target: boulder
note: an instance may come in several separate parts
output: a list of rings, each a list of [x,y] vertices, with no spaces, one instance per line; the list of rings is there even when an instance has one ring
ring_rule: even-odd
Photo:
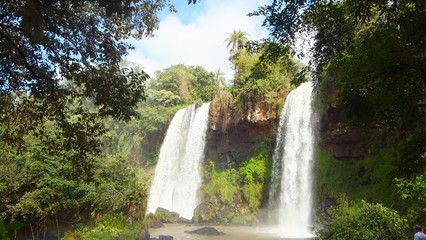
[[[178,223],[185,224],[191,224],[194,222],[192,220],[184,218],[185,217],[180,217],[178,221]]]
[[[149,227],[150,228],[159,228],[164,227],[164,225],[160,220],[153,218],[147,218],[146,220]]]
[[[198,205],[194,211],[194,216],[193,218],[196,223],[214,223],[217,221],[216,208],[213,202],[209,201],[205,201]]]
[[[150,239],[150,234],[146,231],[145,230],[141,232],[140,240],[150,240],[151,238]]]
[[[154,237],[149,239],[150,240],[173,240],[173,236],[167,235],[159,235],[158,237]]]
[[[173,237],[169,235],[159,235],[159,240],[173,240]]]
[[[216,229],[212,227],[205,227],[191,231],[184,231],[187,233],[192,234],[205,235],[210,236],[214,236],[225,235],[225,233],[221,232],[220,232]]]
[[[164,223],[178,223],[180,218],[180,216],[178,213],[170,211],[166,209],[158,207],[155,213],[155,215],[157,218],[159,220]]]

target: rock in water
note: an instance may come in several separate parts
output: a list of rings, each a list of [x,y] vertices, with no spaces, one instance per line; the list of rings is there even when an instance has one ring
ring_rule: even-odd
[[[159,235],[159,240],[173,240],[173,237],[168,235]]]
[[[191,231],[184,231],[187,233],[192,234],[205,235],[212,236],[225,235],[225,233],[221,232],[220,232],[216,229],[212,227],[205,227]]]

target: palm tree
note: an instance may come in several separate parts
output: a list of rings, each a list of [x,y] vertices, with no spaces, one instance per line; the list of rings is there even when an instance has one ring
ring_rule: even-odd
[[[213,80],[216,85],[221,89],[225,86],[225,73],[223,72],[219,69],[215,70],[212,73]]]
[[[228,38],[224,40],[227,42],[228,42],[227,48],[231,47],[230,50],[231,56],[236,54],[241,47],[250,40],[247,39],[248,33],[244,31],[240,30],[236,30],[234,29],[232,33],[228,33]]]
[[[224,40],[228,43],[227,47],[230,48],[230,54],[229,61],[232,63],[234,72],[234,80],[237,76],[237,70],[236,65],[234,61],[238,55],[238,52],[243,45],[249,41],[247,37],[248,33],[244,31],[240,30],[236,30],[234,29],[232,33],[228,33],[228,38]]]

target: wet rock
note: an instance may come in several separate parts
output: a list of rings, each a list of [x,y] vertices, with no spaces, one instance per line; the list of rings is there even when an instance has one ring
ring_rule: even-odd
[[[155,237],[148,239],[151,240],[173,240],[173,236],[167,235],[159,235],[159,237]]]
[[[148,223],[149,228],[159,228],[164,227],[164,225],[154,214],[150,213],[151,214],[147,215],[146,219],[147,225]]]
[[[180,217],[178,221],[178,223],[185,224],[191,224],[194,222],[192,220],[184,218],[185,217]]]
[[[220,232],[216,229],[212,227],[205,227],[191,231],[184,231],[187,233],[192,234],[205,235],[210,236],[214,236],[225,235],[225,233],[221,232]]]
[[[173,237],[169,235],[159,235],[159,240],[173,240]]]
[[[146,231],[142,231],[140,238],[140,240],[150,240],[151,238],[150,239],[150,234]]]
[[[159,228],[164,227],[164,224],[159,220],[151,218],[148,218],[147,221],[149,228]]]
[[[155,216],[157,216],[160,221],[164,223],[178,223],[180,218],[180,216],[178,213],[170,211],[166,209],[162,208],[157,208],[156,213],[155,211]]]
[[[194,211],[194,221],[197,223],[211,223],[216,222],[217,219],[215,205],[210,201],[205,201],[198,205]]]

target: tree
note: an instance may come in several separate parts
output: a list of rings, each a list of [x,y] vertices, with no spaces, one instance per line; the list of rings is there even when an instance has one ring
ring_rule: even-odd
[[[155,74],[157,75],[155,79],[149,83],[149,88],[156,91],[165,90],[179,97],[180,102],[183,103],[187,101],[189,96],[189,92],[190,82],[193,76],[188,70],[186,66],[182,64],[178,64],[170,67],[161,71],[159,71]]]
[[[238,51],[244,44],[248,42],[248,38],[247,37],[248,33],[244,31],[240,30],[236,30],[234,29],[232,33],[228,33],[228,38],[224,41],[228,42],[228,43],[227,47],[229,48],[230,46],[230,51],[231,55],[235,55]]]
[[[382,239],[397,240],[405,238],[404,229],[406,226],[406,221],[393,210],[385,207],[380,204],[371,204],[364,201],[350,204],[346,202],[336,207],[329,209],[327,215],[323,216],[321,224],[324,226],[319,232],[319,239],[330,240],[352,239],[367,240]]]
[[[349,0],[343,1],[325,1],[321,0],[309,1],[278,0],[267,6],[260,7],[253,15],[263,15],[267,18],[264,23],[271,31],[272,38],[294,46],[296,39],[296,33],[305,29],[313,29],[315,42],[313,49],[314,80],[319,84],[327,80],[334,82],[333,86],[337,91],[337,104],[351,118],[357,121],[383,124],[395,129],[399,129],[403,132],[421,124],[425,120],[422,113],[426,94],[426,74],[424,70],[426,63],[426,47],[424,43],[426,39],[425,23],[426,14],[424,1],[402,1],[398,0],[388,1],[375,0],[371,1],[364,0],[360,1]]]
[[[220,72],[210,72],[206,70],[200,66],[192,66],[188,67],[194,76],[191,82],[191,86],[190,97],[192,102],[206,102],[211,101],[217,92],[220,88],[223,82],[220,78]]]
[[[220,76],[215,77],[215,74],[206,70],[200,66],[186,66],[182,64],[178,64],[157,72],[157,77],[149,83],[149,88],[150,92],[155,91],[163,91],[161,95],[165,96],[165,91],[169,92],[167,95],[169,99],[174,101],[169,101],[170,103],[174,102],[175,104],[182,103],[186,104],[191,103],[204,102],[211,101],[214,95],[220,87]],[[179,97],[178,101],[175,100]]]
[[[146,190],[136,178],[135,173],[127,160],[113,155],[106,158],[98,158],[94,156],[90,156],[93,165],[90,170],[90,181],[85,180],[88,176],[75,168],[70,159],[76,152],[65,148],[63,143],[68,140],[60,134],[60,130],[52,126],[45,125],[38,128],[35,134],[26,136],[26,146],[19,154],[14,148],[0,142],[0,191],[0,219],[15,220],[26,222],[34,233],[37,239],[44,233],[47,226],[52,225],[53,221],[61,221],[72,222],[78,219],[85,219],[87,216],[110,213],[126,212],[129,218],[138,218],[145,211],[143,202],[146,201]]]
[[[228,38],[224,40],[228,43],[227,45],[228,49],[230,46],[230,57],[229,59],[233,65],[235,74],[235,77],[237,73],[237,69],[234,61],[237,56],[238,56],[238,52],[243,46],[245,44],[249,41],[247,37],[248,33],[241,30],[236,30],[234,29],[232,33],[228,33]]]
[[[140,1],[132,0],[115,1],[93,0],[86,1],[66,0],[29,0],[27,1],[1,1],[0,9],[0,124],[8,128],[2,132],[1,138],[13,144],[22,141],[22,136],[33,130],[35,126],[48,120],[54,121],[63,130],[64,136],[75,140],[69,147],[84,152],[89,141],[96,140],[96,136],[86,135],[93,130],[89,125],[95,126],[94,121],[100,117],[110,115],[118,119],[127,120],[136,115],[134,108],[143,97],[144,82],[148,76],[143,72],[121,67],[122,56],[132,47],[124,41],[130,37],[139,38],[152,35],[159,22],[157,15],[169,1],[165,0]],[[91,121],[80,118],[75,121],[69,117],[75,114],[88,117]],[[88,100],[98,108],[87,109],[84,104]],[[80,158],[85,159],[85,154],[81,154]]]
[[[277,98],[280,93],[287,89],[290,89],[290,85],[296,78],[299,71],[299,67],[296,62],[292,59],[287,46],[281,44],[273,41],[268,40],[263,42],[251,42],[243,49],[239,50],[239,55],[233,60],[238,73],[234,81],[234,85],[232,89],[237,104],[248,104],[253,103],[262,98],[268,101],[272,101]]]
[[[216,85],[220,87],[218,88],[223,88],[225,85],[225,73],[221,72],[221,70],[219,69],[213,71],[213,80]]]

